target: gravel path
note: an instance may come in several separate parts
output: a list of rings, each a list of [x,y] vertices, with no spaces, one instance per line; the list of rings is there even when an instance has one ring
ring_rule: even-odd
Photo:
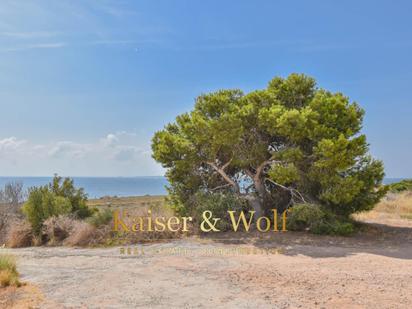
[[[52,248],[31,248],[8,250],[18,256],[18,265],[24,279],[39,287],[47,300],[40,308],[371,308],[412,308],[412,245],[410,241],[410,229],[400,231],[401,240],[397,242],[392,239],[378,240],[372,243],[366,240],[322,237],[311,237],[289,233],[274,238],[255,241],[240,239],[235,240],[187,239],[163,243],[131,247],[131,255],[121,253],[121,248],[98,249]],[[399,238],[396,232],[392,237]]]

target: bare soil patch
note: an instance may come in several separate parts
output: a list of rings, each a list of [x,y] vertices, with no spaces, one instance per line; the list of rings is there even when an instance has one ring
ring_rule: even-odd
[[[24,309],[27,308],[39,308],[40,304],[45,303],[44,298],[39,288],[31,284],[26,284],[18,288],[14,287],[0,288],[0,308]]]
[[[49,248],[44,247],[7,250],[18,256],[18,264],[23,280],[38,285],[47,301],[41,303],[41,308],[371,308],[410,308],[412,303],[412,227],[411,221],[398,219],[393,226],[378,221],[370,225],[364,233],[350,237],[331,237],[289,232],[263,235],[243,234],[225,234],[218,237],[189,238],[153,244],[139,245],[130,248],[144,249],[144,254],[122,254],[119,247],[99,249],[79,249],[63,247]],[[278,249],[279,254],[268,254],[267,248]]]

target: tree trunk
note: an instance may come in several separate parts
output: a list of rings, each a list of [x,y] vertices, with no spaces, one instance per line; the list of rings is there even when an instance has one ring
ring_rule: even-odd
[[[264,215],[263,206],[262,200],[261,200],[259,196],[247,196],[246,200],[247,199],[249,201],[250,205],[255,212],[254,219],[255,217],[255,219]]]

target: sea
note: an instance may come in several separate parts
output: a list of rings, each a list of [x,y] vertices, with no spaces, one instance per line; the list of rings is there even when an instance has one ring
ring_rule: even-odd
[[[156,195],[164,195],[167,193],[166,188],[168,182],[166,178],[161,176],[141,176],[137,177],[71,177],[74,181],[75,186],[84,188],[89,198],[98,198],[106,196],[116,196],[120,197],[131,196]],[[22,182],[25,190],[31,187],[40,186],[47,184],[52,180],[52,177],[4,177],[0,176],[0,188],[3,188],[6,183],[13,182]],[[388,184],[402,180],[404,178],[385,178],[383,183]]]
[[[106,196],[116,196],[120,197],[131,196],[156,195],[165,195],[167,192],[165,187],[168,183],[165,177],[159,176],[143,176],[139,177],[71,177],[74,181],[75,187],[83,187],[89,198],[98,198]],[[31,187],[46,185],[51,182],[52,177],[6,177],[0,176],[0,188],[3,188],[6,183],[15,182],[22,182],[25,190]]]

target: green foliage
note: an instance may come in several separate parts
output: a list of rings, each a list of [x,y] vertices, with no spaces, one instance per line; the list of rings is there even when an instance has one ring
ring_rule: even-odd
[[[69,199],[59,196],[57,196],[51,192],[47,186],[42,187],[34,188],[30,190],[28,201],[23,205],[22,210],[24,214],[25,214],[33,229],[33,231],[36,235],[40,234],[43,223],[46,219],[52,216],[57,216],[63,214],[67,214],[71,212],[72,208]]]
[[[73,214],[79,218],[85,218],[91,216],[94,210],[87,208],[87,194],[85,194],[84,189],[75,187],[73,179],[69,178],[63,178],[59,176],[55,175],[52,182],[49,186],[50,191],[57,196],[65,198],[69,200],[72,208],[71,211]]]
[[[355,212],[371,209],[387,191],[381,184],[384,175],[382,162],[372,159],[368,153],[368,144],[364,135],[360,134],[364,112],[359,105],[340,93],[333,93],[317,87],[314,79],[301,74],[292,74],[286,78],[275,77],[266,88],[246,94],[239,90],[223,90],[198,96],[193,110],[177,117],[176,121],[155,134],[152,141],[153,157],[167,169],[166,175],[169,181],[169,201],[180,214],[189,214],[197,206],[194,196],[199,192],[214,192],[242,194],[242,180],[247,179],[253,184],[247,193],[258,197],[266,207],[276,203],[275,196],[291,196],[282,200],[282,207],[301,202],[290,191],[299,192],[305,199],[322,205],[337,215],[346,217]]]
[[[193,216],[196,222],[202,222],[203,220],[202,215],[204,211],[210,211],[213,213],[213,217],[222,218],[217,222],[216,227],[221,231],[227,231],[231,229],[232,225],[229,216],[227,212],[229,210],[239,211],[243,210],[246,214],[249,209],[246,201],[239,198],[233,194],[230,193],[226,194],[221,194],[217,193],[213,194],[205,193],[198,193],[196,196],[196,201],[197,207],[194,208],[194,212]]]
[[[298,231],[307,230],[313,230],[318,222],[320,222],[324,216],[324,213],[320,207],[316,205],[306,204],[302,204],[300,205],[295,205],[292,209],[288,211],[287,220],[287,226],[288,230]]]
[[[283,185],[287,185],[288,184],[293,183],[299,179],[299,172],[295,165],[292,163],[288,163],[284,165],[273,166],[270,171],[268,176],[272,179],[276,179],[277,183],[279,183]]]
[[[348,236],[354,232],[354,228],[352,222],[346,218],[338,217],[329,210],[316,205],[308,204],[300,204],[295,206],[288,212],[287,225],[288,230],[299,231],[309,231],[315,234],[322,234]]]
[[[87,198],[82,189],[75,189],[72,179],[66,178],[61,185],[62,177],[55,176],[51,184],[44,186],[31,188],[29,191],[29,196],[27,202],[23,205],[22,210],[33,228],[33,232],[37,235],[40,235],[43,223],[47,218],[71,213],[78,217],[83,218],[91,215],[93,211],[88,209],[86,204]]]
[[[12,272],[17,273],[17,269],[15,259],[13,256],[9,255],[1,254],[0,257],[0,271],[8,270]]]
[[[0,254],[0,287],[14,286],[18,287],[21,286],[21,282],[19,280],[19,274],[17,270],[15,258],[13,256],[4,254]]]
[[[109,209],[103,209],[105,210],[96,211],[89,219],[88,217],[88,222],[93,225],[93,226],[98,227],[108,224],[113,218],[113,214],[111,210]]]
[[[393,192],[412,191],[412,179],[404,179],[404,180],[387,185],[387,189],[392,192]]]

